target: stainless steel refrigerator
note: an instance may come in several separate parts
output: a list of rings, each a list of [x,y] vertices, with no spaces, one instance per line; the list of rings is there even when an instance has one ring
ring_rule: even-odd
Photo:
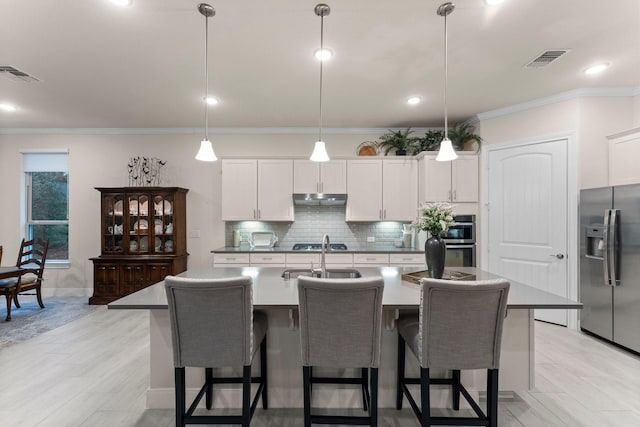
[[[580,198],[580,298],[585,307],[581,312],[581,329],[640,353],[640,184],[581,190]]]

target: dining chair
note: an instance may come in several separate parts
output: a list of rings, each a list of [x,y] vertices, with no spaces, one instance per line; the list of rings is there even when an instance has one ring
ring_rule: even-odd
[[[23,239],[20,248],[16,265],[27,269],[27,273],[21,276],[18,280],[18,284],[13,298],[16,307],[20,309],[20,304],[17,296],[29,291],[35,290],[38,303],[40,308],[44,308],[41,291],[43,276],[48,249],[49,241],[39,238],[35,238],[31,240]]]
[[[248,427],[260,398],[264,409],[268,408],[267,383],[267,317],[263,312],[253,311],[251,277],[239,277],[220,279],[194,279],[168,276],[164,279],[169,311],[175,377],[176,425],[180,427],[189,424],[240,424],[244,427]],[[214,384],[242,384],[242,415],[193,415],[196,408],[204,395],[208,411],[212,406]],[[205,382],[190,406],[186,409],[186,395],[185,370],[186,366],[205,368]],[[242,377],[213,377],[213,368],[227,368],[242,369]],[[256,377],[251,376],[251,365],[258,348],[260,349],[260,375]],[[251,383],[258,383],[257,391],[251,401]]]
[[[298,282],[299,312],[303,376],[304,426],[310,427],[312,423],[327,424],[351,424],[377,426],[378,392],[378,369],[380,361],[382,302],[384,283],[383,277],[374,277],[354,279],[325,279],[300,276]],[[356,416],[320,415],[312,414],[311,405],[312,384],[347,384],[360,385],[362,392],[364,410],[369,412],[368,416]],[[360,370],[360,376],[342,377],[314,376],[313,367],[329,368],[333,369],[354,368]]]
[[[500,361],[502,332],[510,283],[503,279],[479,281],[459,281],[432,279],[422,279],[420,283],[421,289],[421,301],[419,313],[401,316],[397,323],[398,338],[397,369],[397,392],[396,409],[402,409],[403,396],[406,396],[421,426],[442,425],[472,425],[497,426],[498,412],[498,377]],[[429,388],[431,384],[451,385],[454,410],[459,410],[461,393],[475,413],[476,417],[431,416]],[[460,372],[464,369],[487,369],[486,414],[460,382]],[[420,378],[405,378],[405,350],[407,346],[417,359],[420,366]],[[451,370],[451,378],[430,378],[430,368]],[[416,402],[407,386],[413,384],[420,384],[420,407]]]

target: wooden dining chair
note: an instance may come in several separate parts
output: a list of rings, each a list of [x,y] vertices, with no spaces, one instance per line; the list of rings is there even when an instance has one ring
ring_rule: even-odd
[[[18,279],[18,284],[13,296],[15,307],[20,308],[20,304],[18,299],[18,295],[28,291],[35,290],[38,303],[42,309],[44,306],[41,294],[41,288],[48,249],[49,242],[40,238],[35,238],[31,240],[23,239],[21,245],[16,264],[16,266],[25,268],[29,271]]]

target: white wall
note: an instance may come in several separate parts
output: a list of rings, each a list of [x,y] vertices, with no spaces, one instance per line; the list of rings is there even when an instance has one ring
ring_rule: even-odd
[[[22,135],[0,134],[0,168],[3,178],[0,188],[0,242],[4,247],[3,265],[11,265],[17,253],[24,228],[20,221],[22,182],[22,150],[69,148],[70,213],[70,240],[69,255],[71,265],[69,269],[46,269],[43,291],[48,294],[90,294],[93,281],[93,265],[89,258],[100,255],[100,206],[99,193],[93,187],[124,186],[128,184],[127,164],[131,156],[157,157],[168,162],[161,172],[163,185],[189,188],[187,196],[187,230],[200,230],[200,238],[188,238],[189,268],[211,264],[210,250],[224,245],[224,223],[220,218],[220,162],[206,163],[193,160],[202,135],[128,135],[116,134]],[[294,156],[307,157],[311,154],[316,135],[239,135],[211,135],[217,156]],[[375,139],[378,135],[326,135],[327,149],[332,157],[354,156],[357,145],[365,141]]]

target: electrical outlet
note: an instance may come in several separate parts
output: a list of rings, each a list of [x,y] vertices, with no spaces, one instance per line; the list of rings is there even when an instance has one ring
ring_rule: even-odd
[[[367,238],[367,242],[370,243],[375,242],[375,238],[374,236],[370,236],[368,237]]]
[[[190,231],[189,232],[189,238],[200,238],[200,230],[192,230]]]

